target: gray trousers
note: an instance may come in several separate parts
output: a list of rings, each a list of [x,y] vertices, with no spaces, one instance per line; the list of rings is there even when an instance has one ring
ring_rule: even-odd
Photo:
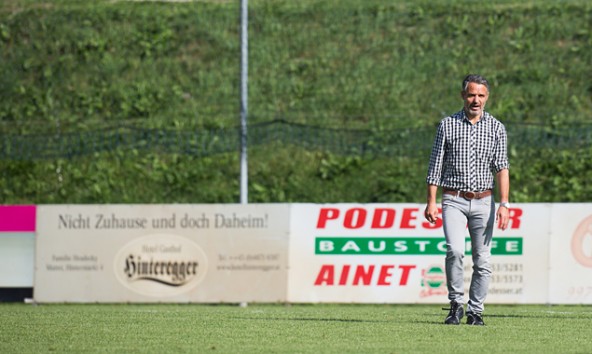
[[[463,261],[465,253],[465,241],[467,225],[471,243],[473,270],[469,292],[469,300],[467,304],[467,312],[482,313],[484,309],[484,302],[487,295],[492,270],[490,262],[491,254],[491,243],[495,218],[495,204],[492,196],[479,199],[467,200],[459,196],[443,194],[442,209],[443,227],[447,245],[446,262],[445,261],[448,293],[449,300],[454,300],[461,304],[464,304],[464,274]]]

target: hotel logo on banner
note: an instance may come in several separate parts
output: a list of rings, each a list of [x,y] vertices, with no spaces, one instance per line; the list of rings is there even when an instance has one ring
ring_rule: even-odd
[[[192,241],[183,237],[167,234],[154,234],[135,239],[127,244],[120,250],[115,258],[114,268],[117,279],[126,287],[140,294],[150,296],[174,296],[187,292],[195,287],[204,279],[207,269],[207,261],[206,256],[202,249]]]
[[[581,222],[576,229],[572,237],[571,246],[572,253],[576,261],[582,265],[586,267],[592,267],[592,252],[586,252],[583,250],[592,250],[592,215],[590,215]]]

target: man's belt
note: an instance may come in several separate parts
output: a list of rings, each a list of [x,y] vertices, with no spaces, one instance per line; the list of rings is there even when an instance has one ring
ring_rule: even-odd
[[[481,199],[489,196],[493,193],[491,189],[480,192],[464,191],[455,190],[449,189],[444,189],[442,193],[452,195],[463,197],[467,200],[477,199]]]

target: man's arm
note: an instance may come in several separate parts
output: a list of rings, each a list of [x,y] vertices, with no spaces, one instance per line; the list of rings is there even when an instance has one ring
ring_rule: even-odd
[[[509,202],[509,192],[510,188],[509,169],[502,169],[496,174],[497,184],[499,192],[500,203]],[[498,222],[498,227],[503,230],[507,228],[509,220],[509,209],[503,206],[500,206],[497,211],[496,218]]]
[[[439,216],[439,212],[438,207],[436,201],[438,186],[431,184],[427,184],[427,205],[424,214],[425,218],[431,223],[435,223]]]
[[[423,216],[431,223],[435,223],[439,216],[439,210],[436,203],[438,184],[441,179],[443,162],[445,151],[445,140],[444,121],[441,121],[438,127],[435,139],[433,145],[428,168],[428,172],[426,180],[427,184],[427,205]]]

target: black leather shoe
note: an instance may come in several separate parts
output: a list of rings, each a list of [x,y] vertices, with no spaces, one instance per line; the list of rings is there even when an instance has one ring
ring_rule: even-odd
[[[445,324],[459,325],[461,320],[464,315],[464,310],[462,304],[457,303],[456,301],[452,300],[450,303],[450,308],[443,308],[443,310],[449,310],[449,313],[445,320]]]
[[[481,314],[474,313],[468,312],[467,315],[467,324],[470,325],[476,325],[483,326],[485,325],[483,320]]]

